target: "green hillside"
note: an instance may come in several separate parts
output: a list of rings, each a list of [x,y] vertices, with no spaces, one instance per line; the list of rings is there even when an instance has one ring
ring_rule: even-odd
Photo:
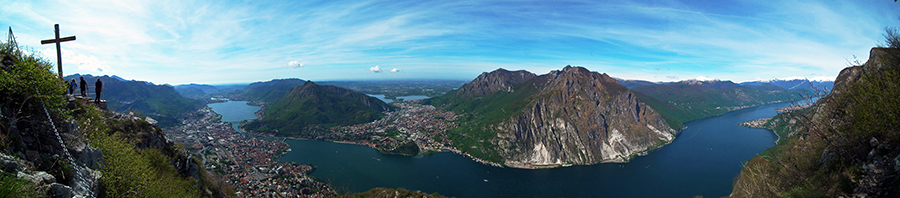
[[[266,105],[263,118],[245,125],[246,129],[257,132],[270,133],[281,136],[314,136],[318,129],[340,126],[358,124],[372,121],[383,117],[382,111],[388,111],[394,108],[378,99],[359,93],[333,86],[320,86],[312,82],[307,81],[304,85],[295,87],[277,101]]]

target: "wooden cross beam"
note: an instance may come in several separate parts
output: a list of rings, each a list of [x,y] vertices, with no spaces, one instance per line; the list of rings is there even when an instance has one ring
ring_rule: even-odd
[[[58,74],[60,79],[63,79],[62,65],[61,60],[61,48],[60,43],[63,42],[76,40],[76,38],[74,35],[72,36],[61,38],[60,39],[59,26],[60,25],[56,24],[54,25],[55,29],[55,39],[50,39],[42,40],[41,42],[42,46],[44,44],[56,43],[56,48],[58,60]]]

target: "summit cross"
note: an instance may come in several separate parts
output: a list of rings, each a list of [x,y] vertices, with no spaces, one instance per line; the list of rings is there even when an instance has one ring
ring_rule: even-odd
[[[56,45],[57,56],[58,70],[59,79],[63,79],[62,65],[61,60],[61,48],[60,43],[63,42],[76,40],[76,39],[75,35],[71,36],[60,38],[59,27],[58,23],[54,25],[55,31],[55,39],[51,39],[41,40],[41,45],[46,44],[55,43]]]

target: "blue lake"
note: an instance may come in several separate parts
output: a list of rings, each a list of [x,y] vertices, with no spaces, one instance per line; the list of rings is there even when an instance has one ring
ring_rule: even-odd
[[[326,180],[338,190],[353,192],[361,192],[376,187],[405,188],[429,193],[436,192],[446,196],[465,197],[692,197],[696,195],[707,197],[727,196],[732,191],[732,183],[745,161],[773,145],[777,137],[769,130],[742,127],[737,124],[745,121],[774,116],[777,109],[790,105],[786,103],[778,103],[730,112],[724,115],[685,123],[688,128],[683,130],[672,143],[626,163],[602,164],[538,170],[528,170],[487,166],[473,161],[469,158],[451,153],[442,153],[413,157],[384,155],[366,146],[315,141],[287,140],[293,150],[278,160],[316,165],[317,169],[311,175]],[[247,104],[232,100],[237,103],[219,103],[210,105],[216,113],[225,114],[247,112],[224,109],[242,108]],[[239,118],[256,119],[250,111],[249,116],[243,114]]]
[[[407,101],[412,100],[418,100],[430,98],[427,96],[416,95],[412,95],[410,96],[399,96],[395,98],[400,99],[402,99]],[[394,101],[391,99],[387,99],[385,98],[386,96],[382,94],[366,94],[369,96],[374,97],[386,103],[390,103]]]
[[[243,120],[251,120],[259,118],[253,114],[262,108],[258,106],[252,106],[246,101],[227,101],[227,102],[207,104],[211,109],[222,116],[221,120],[224,122],[240,122]]]

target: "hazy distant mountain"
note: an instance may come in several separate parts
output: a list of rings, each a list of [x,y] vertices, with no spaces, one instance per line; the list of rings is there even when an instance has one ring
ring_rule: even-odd
[[[190,84],[178,85],[174,87],[177,92],[183,96],[190,98],[199,99],[204,99],[211,96],[218,96],[227,93],[242,89],[248,85],[244,84],[217,85],[199,84]]]
[[[202,84],[198,84],[190,83],[192,84],[187,84],[174,86],[176,90],[183,89],[195,89],[201,91],[205,93],[217,92],[219,91],[217,87],[212,85]]]
[[[469,81],[455,80],[444,80],[422,79],[403,79],[401,80],[366,80],[344,81],[320,81],[316,84],[323,85],[332,85],[368,94],[377,94],[384,95],[388,99],[392,99],[398,96],[406,96],[419,95],[433,97],[442,95],[449,91],[456,89]]]
[[[107,105],[109,109],[119,112],[136,111],[156,119],[162,127],[171,126],[178,124],[177,117],[182,113],[192,111],[200,107],[200,102],[186,98],[176,92],[172,86],[168,85],[154,85],[153,83],[142,81],[122,81],[121,78],[113,78],[109,76],[101,76],[100,79],[103,83],[103,87],[101,99],[107,100]],[[94,83],[98,77],[77,74],[64,77],[65,80],[76,79],[76,83],[79,77],[83,77],[90,87],[88,93],[94,93]]]
[[[593,164],[601,162],[614,162],[627,161],[636,154],[672,141],[676,132],[653,109],[639,101],[634,93],[607,75],[589,71],[584,68],[567,66],[561,70],[538,76],[526,71],[509,71],[502,69],[482,74],[464,86],[443,96],[431,99],[425,102],[465,115],[459,128],[448,132],[454,146],[478,158],[516,167],[530,167],[553,166],[568,164]]]
[[[689,80],[685,81],[638,86],[631,89],[640,93],[640,99],[663,113],[671,116],[680,122],[685,122],[706,117],[723,114],[729,111],[747,107],[781,101],[787,101],[799,98],[796,90],[790,90],[770,84],[750,85],[741,85],[728,81],[720,81],[716,80],[708,81]]]
[[[207,93],[214,91],[218,91],[217,90],[214,86],[209,85],[193,84],[190,84],[186,85],[178,85],[173,88],[180,94],[185,97],[192,98],[200,98],[205,97]]]
[[[632,80],[618,79],[617,77],[618,82],[624,86],[630,89],[634,87],[643,86],[654,85],[658,84],[653,82],[640,80]]]
[[[288,136],[299,135],[303,137],[314,137],[316,130],[324,128],[365,123],[381,118],[383,111],[391,111],[393,107],[376,98],[360,93],[334,86],[321,86],[307,80],[304,85],[294,87],[280,99],[265,106],[263,119],[246,124],[245,128],[256,132],[271,133],[281,136]],[[288,84],[283,81],[278,85]],[[275,92],[266,92],[270,94]]]
[[[785,80],[781,80],[775,79],[776,80],[759,81],[755,81],[739,83],[742,85],[758,85],[771,84],[783,88],[791,90],[810,90],[819,89],[820,91],[824,91],[828,90],[830,92],[834,85],[834,81],[811,81],[804,79]]]

